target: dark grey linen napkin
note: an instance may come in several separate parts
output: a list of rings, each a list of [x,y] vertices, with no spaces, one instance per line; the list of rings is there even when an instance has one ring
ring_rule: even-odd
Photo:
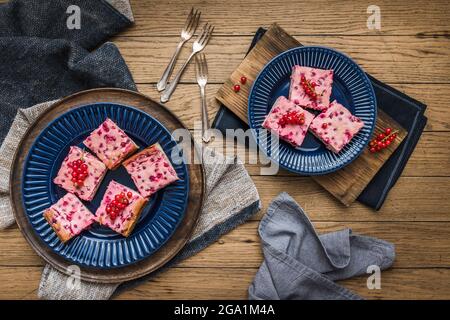
[[[264,260],[248,290],[250,300],[281,299],[285,300],[302,299],[314,300],[321,299],[345,300],[350,299],[362,299],[360,296],[337,284],[333,281],[346,279],[356,276],[366,274],[368,266],[377,266],[382,270],[389,268],[395,259],[395,250],[394,245],[384,240],[352,234],[351,229],[344,229],[339,231],[318,235],[309,219],[301,207],[286,193],[282,193],[270,204],[266,214],[261,221],[259,228],[259,232],[262,242]]]
[[[42,102],[54,100],[82,90],[98,87],[117,87],[136,90],[133,79],[117,47],[111,43],[101,44],[107,39],[132,24],[133,18],[128,0],[13,0],[0,6],[0,144],[2,143],[19,109],[27,108]],[[77,5],[81,12],[80,29],[69,29],[66,24],[70,14],[66,13],[68,6]]]

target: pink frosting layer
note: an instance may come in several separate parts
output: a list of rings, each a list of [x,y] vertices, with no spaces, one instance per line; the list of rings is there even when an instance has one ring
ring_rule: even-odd
[[[271,110],[265,119],[262,125],[265,128],[270,130],[284,140],[296,147],[302,144],[307,132],[308,128],[310,124],[314,119],[314,115],[300,107],[296,105],[292,102],[286,99],[283,95],[276,100]],[[293,124],[288,124],[283,127],[279,125],[279,121],[282,115],[290,111],[297,111],[304,116],[305,121],[303,125]]]
[[[71,146],[68,154],[64,160],[59,170],[57,176],[53,179],[54,183],[84,200],[88,201],[92,200],[97,190],[107,171],[106,166],[94,156],[88,152],[81,149],[75,146]],[[82,156],[88,167],[88,175],[86,178],[82,187],[76,187],[71,180],[72,178],[71,174],[72,170],[68,167],[68,163],[81,158]]]
[[[142,196],[148,197],[166,186],[179,179],[175,171],[168,158],[159,144],[158,142],[135,155],[131,161],[127,161],[124,165],[127,171],[131,176],[134,182]]]
[[[113,121],[108,118],[82,142],[96,154],[99,159],[110,169],[114,168],[118,165],[130,154],[137,150],[138,146],[126,135],[124,131],[117,126]]]
[[[364,125],[363,121],[350,113],[350,111],[340,104],[333,100],[328,109],[325,110],[314,119],[310,127],[311,132],[325,143],[326,147],[336,153],[340,152],[344,146],[350,142],[350,141],[359,131]]]
[[[137,192],[113,180],[109,184],[99,207],[96,212],[96,220],[103,225],[107,226],[113,230],[119,233],[123,233],[128,227],[132,220],[137,214],[135,209],[138,202],[143,200],[143,197]],[[113,221],[110,217],[106,212],[106,206],[111,203],[112,200],[114,200],[115,195],[119,194],[122,192],[126,193],[131,192],[133,197],[127,198],[129,201],[129,203],[117,217]],[[142,205],[142,202],[139,204]]]
[[[306,108],[317,110],[322,110],[328,107],[332,90],[333,80],[333,70],[326,70],[295,65],[293,68],[291,76],[291,82],[290,86],[289,99],[296,104]],[[301,76],[304,75],[307,81],[314,82],[316,83],[315,91],[318,95],[316,100],[312,99],[304,90],[301,84]]]
[[[51,225],[59,224],[59,228],[62,228],[72,236],[70,237],[76,236],[91,225],[95,220],[94,216],[75,195],[68,193],[49,208],[53,211]]]

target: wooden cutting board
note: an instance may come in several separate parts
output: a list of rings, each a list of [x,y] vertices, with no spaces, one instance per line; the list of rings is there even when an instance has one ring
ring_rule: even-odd
[[[302,45],[297,40],[288,34],[280,27],[274,23],[257,43],[230,77],[223,85],[216,94],[216,98],[246,123],[248,123],[247,116],[248,97],[250,89],[254,81],[261,70],[273,57],[287,50]],[[376,154],[371,154],[367,148],[360,156],[349,165],[333,173],[321,176],[314,176],[311,178],[318,183],[332,194],[345,205],[348,206],[353,203],[371,180],[400,144],[407,135],[407,131],[385,113],[378,108],[378,115],[374,135],[382,132],[384,128],[389,127],[399,132],[397,137],[389,147]],[[241,90],[237,93],[233,91],[233,85],[237,83],[242,76],[247,77],[247,83],[241,86]]]

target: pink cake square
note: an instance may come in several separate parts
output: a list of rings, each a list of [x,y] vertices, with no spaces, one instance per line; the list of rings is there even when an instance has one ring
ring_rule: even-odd
[[[49,208],[45,210],[43,215],[63,243],[69,240],[79,234],[90,226],[95,220],[94,216],[75,195],[68,193]]]
[[[82,142],[92,151],[93,151],[102,162],[110,169],[116,168],[121,162],[138,149],[138,146],[126,135],[124,131],[117,126],[113,121],[108,118]]]
[[[147,202],[139,193],[117,182],[112,180],[109,184],[99,207],[96,212],[96,219],[100,224],[108,227],[126,237],[131,233],[140,216],[142,210]],[[121,194],[122,192],[127,202],[123,210],[117,213],[117,216],[112,217],[107,206],[111,207],[116,200],[117,202],[116,196]]]
[[[293,68],[291,76],[291,82],[290,86],[289,99],[296,104],[306,108],[317,110],[322,110],[328,107],[332,90],[333,80],[333,70],[326,70],[295,65]],[[302,84],[302,76],[308,89],[315,93],[315,97],[313,97],[306,92]]]
[[[148,147],[142,151],[136,154],[124,162],[123,165],[131,176],[134,182],[142,196],[148,197],[155,193],[166,186],[179,179],[174,168],[158,142]]]
[[[75,146],[71,146],[68,154],[65,159],[64,159],[56,177],[54,178],[53,182],[67,191],[76,195],[80,198],[87,201],[91,201],[95,195],[95,194],[107,171],[106,167],[103,163],[90,153]],[[69,164],[82,158],[82,162],[87,165],[87,170],[88,174],[81,187],[72,181],[72,173],[73,169],[69,168]]]
[[[296,147],[300,146],[303,142],[310,124],[314,120],[314,115],[290,101],[283,96],[280,96],[275,102],[269,113],[266,117],[262,125],[266,129],[270,130],[284,140]],[[303,118],[303,124],[298,123],[286,123],[285,118],[290,116],[294,117],[299,116]]]
[[[364,125],[363,121],[359,118],[351,114],[349,110],[334,100],[330,105],[328,109],[325,110],[316,117],[311,124],[310,131],[323,142],[324,142],[327,148],[336,153],[340,152],[345,145],[349,143],[353,136],[357,134]]]

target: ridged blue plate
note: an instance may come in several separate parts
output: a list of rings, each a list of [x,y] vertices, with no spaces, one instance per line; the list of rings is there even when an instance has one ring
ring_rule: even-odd
[[[282,53],[271,60],[262,70],[254,82],[250,93],[248,105],[248,121],[253,134],[259,146],[267,156],[287,170],[304,175],[321,175],[335,171],[349,164],[361,153],[368,143],[375,127],[376,115],[376,100],[373,88],[368,78],[362,69],[349,57],[339,52],[329,48],[313,46],[305,46],[292,49]],[[329,150],[316,138],[311,133],[307,134],[301,147],[295,148],[283,141],[278,144],[272,143],[271,137],[261,125],[278,97],[283,96],[288,97],[291,73],[293,65],[297,65],[334,70],[334,77],[331,101],[335,99],[364,121],[364,126],[356,136],[337,155]]]
[[[177,164],[172,162],[180,180],[170,185],[153,195],[143,210],[139,220],[130,236],[126,238],[105,227],[96,224],[65,244],[61,242],[43,216],[43,210],[49,207],[67,192],[52,182],[71,145],[83,146],[82,141],[108,117],[115,121],[142,149],[158,141],[169,156],[173,148],[179,148],[169,131],[159,122],[148,114],[129,106],[110,103],[96,103],[75,108],[57,118],[46,127],[36,139],[25,161],[22,182],[23,203],[26,214],[34,230],[53,251],[76,264],[96,268],[114,268],[127,266],[150,256],[156,251],[171,237],[185,214],[189,190],[189,178],[186,163]],[[118,169],[108,172],[92,202],[84,202],[93,214],[98,207],[109,182],[114,180],[131,188],[137,190],[131,178],[121,165]]]

